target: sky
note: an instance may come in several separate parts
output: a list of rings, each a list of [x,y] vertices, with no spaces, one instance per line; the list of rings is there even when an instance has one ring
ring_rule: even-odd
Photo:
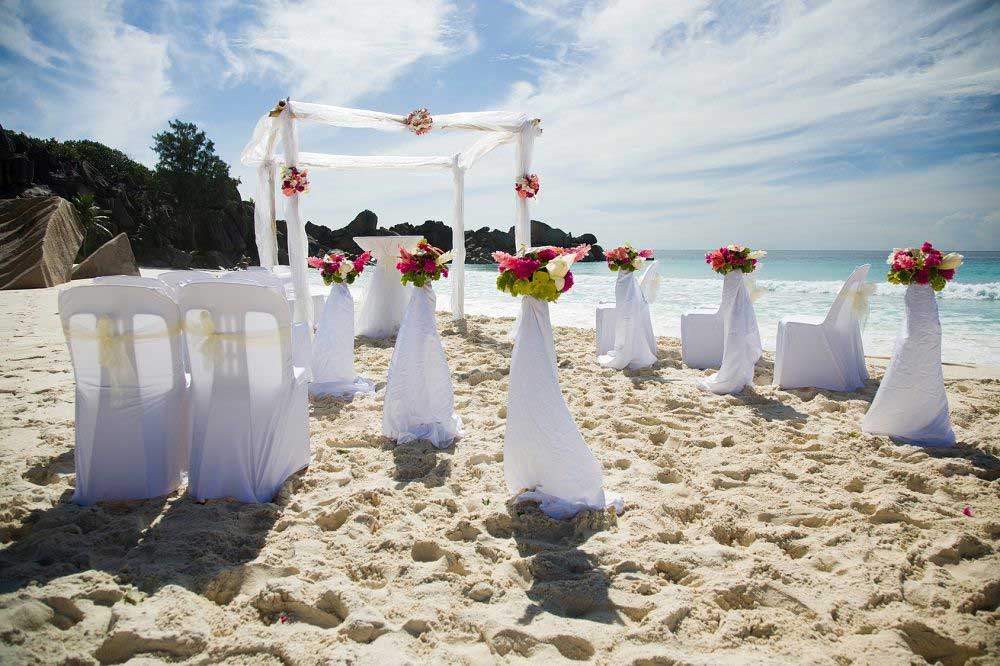
[[[605,247],[625,242],[662,249],[702,249],[735,242],[768,249],[879,249],[930,241],[943,248],[1000,250],[1000,2],[949,0],[626,0],[252,0],[0,0],[0,125],[36,136],[102,141],[153,167],[152,136],[174,118],[194,122],[208,133],[249,199],[256,190],[255,171],[238,163],[256,121],[281,98],[405,114],[422,106],[435,113],[488,110],[518,110],[543,120],[532,167],[542,182],[531,216],[575,233],[594,233]],[[365,207],[376,212],[383,224],[450,218],[452,185],[448,172],[314,172],[300,211],[314,223],[341,227]],[[478,138],[468,133],[409,134],[310,126],[301,128],[300,147],[304,151],[349,154],[449,155],[464,149]],[[514,223],[514,148],[504,145],[466,175],[466,227],[509,228]]]

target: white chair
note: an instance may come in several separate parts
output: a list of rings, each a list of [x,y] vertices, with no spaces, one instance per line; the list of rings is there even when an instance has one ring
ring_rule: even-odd
[[[229,283],[253,284],[267,287],[279,294],[285,299],[290,317],[294,315],[294,298],[289,298],[285,283],[281,277],[264,268],[258,267],[249,267],[256,270],[229,271],[220,275],[218,281]],[[296,366],[309,368],[311,355],[311,338],[308,324],[304,322],[292,324],[293,361]]]
[[[117,275],[113,276],[101,276],[93,278],[93,285],[114,286],[134,286],[157,290],[167,295],[173,300],[175,300],[176,294],[175,290],[169,285],[155,278],[140,276],[132,276]]]
[[[185,326],[191,362],[191,396],[193,427],[190,461],[189,492],[198,499],[232,497],[245,502],[269,502],[288,477],[310,463],[306,369],[292,364],[290,315],[284,298],[273,290],[259,285],[220,281],[189,283],[180,289],[180,308]]]
[[[691,368],[703,369],[721,367],[724,348],[724,319],[721,305],[716,309],[701,308],[681,314],[681,327],[682,361]]]
[[[779,322],[777,332],[773,383],[782,388],[795,388],[812,387],[840,391],[853,391],[863,387],[869,376],[865,364],[860,322],[861,313],[867,306],[866,279],[871,265],[866,264],[857,268],[845,282],[825,317],[812,317],[798,316],[782,318]]]
[[[169,271],[159,274],[156,279],[170,287],[176,290],[185,284],[195,281],[215,280],[215,276],[208,272],[193,270],[178,270],[174,271]]]
[[[187,463],[190,435],[188,404],[188,380],[183,368],[180,337],[181,321],[176,303],[164,292],[139,285],[100,284],[71,287],[59,294],[59,310],[72,361],[76,384],[75,409],[75,451],[76,487],[72,501],[85,506],[101,500],[125,500],[150,498],[170,494],[180,485]]]

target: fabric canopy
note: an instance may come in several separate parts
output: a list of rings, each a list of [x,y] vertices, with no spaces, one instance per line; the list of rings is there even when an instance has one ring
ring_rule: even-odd
[[[258,168],[258,186],[255,213],[255,233],[261,265],[269,268],[277,263],[275,187],[275,168],[280,165],[338,170],[385,169],[407,170],[420,169],[451,170],[454,184],[453,230],[452,311],[455,320],[464,318],[464,263],[465,259],[464,198],[465,172],[484,156],[506,143],[516,143],[515,178],[529,173],[534,137],[541,132],[538,120],[516,112],[480,112],[433,115],[433,131],[448,130],[480,131],[487,133],[466,150],[450,156],[353,156],[298,152],[297,121],[320,123],[338,127],[371,129],[396,132],[409,130],[404,116],[368,110],[345,108],[287,100],[258,121],[250,140],[241,153],[241,163]],[[313,322],[306,267],[307,239],[298,208],[298,194],[285,199],[285,216],[288,229],[288,252],[295,291],[295,321]],[[515,196],[515,247],[531,246],[528,200]],[[280,136],[281,157],[274,154]]]

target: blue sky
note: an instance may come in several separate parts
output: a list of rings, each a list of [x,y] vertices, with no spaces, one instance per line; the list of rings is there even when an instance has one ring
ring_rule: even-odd
[[[498,109],[520,110],[544,120],[533,166],[543,182],[532,216],[577,233],[594,232],[605,246],[626,241],[663,248],[704,248],[736,241],[767,248],[883,248],[931,240],[941,247],[1000,250],[1000,2],[943,0],[723,1],[428,0],[170,1],[0,0],[0,124],[32,135],[97,139],[152,165],[151,136],[176,116],[205,128],[249,196],[255,191],[252,171],[237,162],[256,120],[280,97],[401,113],[426,105],[432,113]],[[302,213],[314,222],[339,227],[367,206],[385,223],[449,218],[452,186],[447,173],[316,173]],[[425,136],[309,126],[300,134],[303,151],[365,154],[450,154],[472,143],[475,137],[432,133]],[[508,228],[513,222],[513,149],[504,146],[477,165],[467,178],[466,225]]]

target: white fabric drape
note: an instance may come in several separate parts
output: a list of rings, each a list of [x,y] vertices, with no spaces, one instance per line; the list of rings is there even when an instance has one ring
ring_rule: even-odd
[[[313,308],[307,273],[308,241],[299,212],[299,193],[284,198],[289,263],[292,273],[295,296],[295,314],[294,321],[311,324],[313,320]],[[285,164],[298,167],[298,149],[297,128],[290,114],[285,112],[278,117]]]
[[[374,392],[374,381],[357,376],[354,367],[354,302],[347,285],[334,283],[331,287],[322,312],[318,319],[316,336],[313,342],[311,362],[313,381],[309,388],[310,394],[320,396],[328,395],[341,396]]]
[[[518,332],[511,359],[504,450],[504,475],[510,492],[518,496],[518,501],[537,501],[542,511],[556,519],[568,518],[583,510],[602,510],[613,505],[619,514],[624,507],[622,497],[603,489],[602,469],[585,442],[569,411],[560,389],[548,303],[531,297],[523,297]]]
[[[755,312],[747,291],[743,272],[736,270],[727,274],[724,279],[722,305],[724,347],[721,366],[718,372],[700,381],[698,385],[704,390],[719,394],[737,393],[753,381],[754,367],[763,352]]]
[[[386,236],[384,237],[357,237],[353,239],[364,250],[372,252],[373,259],[377,262],[372,272],[371,278],[365,290],[357,323],[357,335],[374,339],[383,339],[395,334],[400,326],[412,288],[403,286],[400,282],[400,277],[395,268],[400,246],[412,252],[421,238],[416,236]]]
[[[452,233],[453,248],[452,246],[453,257],[449,270],[449,276],[452,286],[451,306],[453,320],[457,321],[464,318],[464,267],[466,255],[464,220],[464,180],[465,170],[460,166],[457,156],[452,168],[454,187],[453,216]]]
[[[904,320],[896,341],[893,355],[872,404],[864,418],[862,427],[865,432],[893,437],[928,446],[952,446],[956,440],[951,424],[941,362],[941,330],[935,293],[930,286],[913,284],[908,287],[905,294],[905,311]]]
[[[654,303],[657,299],[662,282],[662,278],[658,272],[656,264],[654,263],[648,267],[640,281],[640,290],[648,305]]]
[[[636,369],[649,366],[657,361],[657,353],[656,340],[653,332],[648,305],[633,271],[619,270],[615,287],[616,304],[615,309],[615,340],[613,349],[607,353],[598,357],[599,364],[604,367],[616,369]]]
[[[447,448],[462,433],[462,419],[455,413],[451,375],[436,326],[435,313],[436,298],[432,286],[426,286],[414,289],[398,334],[389,367],[384,399],[382,427],[383,434],[403,444],[422,439],[430,441],[436,448]]]
[[[530,173],[534,139],[537,129],[534,123],[526,120],[517,136],[515,168],[515,179]],[[515,252],[521,249],[531,247],[530,222],[530,212],[528,199],[519,197],[515,191],[516,212],[515,219]]]
[[[868,379],[864,358],[860,321],[867,307],[867,291],[865,282],[870,266],[866,264],[856,269],[845,282],[825,318],[818,321],[804,317],[786,317],[779,321],[776,342],[773,384],[786,388],[813,387],[839,391],[853,391],[863,386]]]

